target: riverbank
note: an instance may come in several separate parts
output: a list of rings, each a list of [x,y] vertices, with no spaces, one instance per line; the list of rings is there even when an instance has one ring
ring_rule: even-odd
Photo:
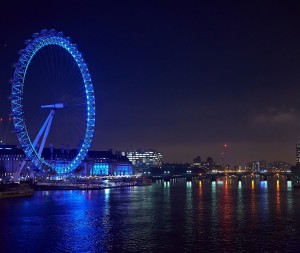
[[[66,181],[59,181],[37,182],[33,184],[33,188],[37,191],[50,190],[98,190],[112,188],[128,187],[137,186],[146,186],[152,184],[152,180],[144,177],[140,177],[138,178],[125,178],[117,179],[95,180],[90,180],[70,182]]]
[[[1,184],[0,187],[0,199],[7,198],[26,197],[31,196],[34,194],[34,190],[33,189],[29,183],[25,182],[26,183],[19,183],[21,184],[16,183],[8,184]]]
[[[125,187],[138,186],[137,182],[125,182],[110,184],[97,184],[69,183],[57,183],[53,182],[51,183],[37,183],[33,185],[33,187],[35,191],[54,190],[98,190],[110,188],[116,188]]]

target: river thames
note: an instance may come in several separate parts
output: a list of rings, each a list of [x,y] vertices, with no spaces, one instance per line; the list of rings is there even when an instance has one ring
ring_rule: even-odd
[[[300,189],[293,189],[290,181],[272,179],[267,181],[253,180],[249,178],[241,181],[230,179],[214,182],[208,180],[188,182],[179,179],[169,182],[156,182],[152,186],[86,191],[45,191],[35,192],[33,197],[13,199],[0,199],[0,252],[144,252],[267,252],[294,252],[300,250]]]

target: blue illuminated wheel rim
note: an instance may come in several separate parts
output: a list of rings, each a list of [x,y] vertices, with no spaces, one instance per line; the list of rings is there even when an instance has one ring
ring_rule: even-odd
[[[57,169],[56,165],[48,162],[39,155],[33,145],[28,133],[25,122],[23,110],[23,89],[26,76],[26,73],[32,59],[39,50],[48,45],[55,45],[63,48],[72,56],[78,67],[84,83],[86,99],[86,126],[85,135],[76,157],[64,166],[63,170],[59,169],[64,173],[68,173],[72,172],[81,165],[86,156],[91,144],[94,132],[95,122],[95,101],[93,85],[89,71],[81,53],[77,50],[77,46],[71,43],[69,38],[64,36],[62,32],[58,32],[52,29],[53,30],[43,30],[39,33],[34,33],[31,40],[25,41],[26,47],[20,51],[20,57],[16,65],[14,75],[12,81],[12,93],[11,97],[12,115],[15,129],[20,144],[28,160],[39,169],[42,169],[47,172],[52,172],[56,173]]]

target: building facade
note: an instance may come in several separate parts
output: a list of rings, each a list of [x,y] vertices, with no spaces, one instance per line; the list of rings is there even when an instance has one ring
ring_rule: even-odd
[[[147,171],[152,167],[156,167],[161,168],[162,164],[162,154],[159,152],[155,150],[151,149],[147,150],[140,149],[136,150],[131,150],[124,152],[121,153],[126,156],[132,164],[134,169],[135,173],[139,173]]]
[[[93,176],[106,176],[110,175],[117,176],[128,176],[133,174],[133,171],[132,164],[126,156],[123,156],[119,154],[113,154],[112,151],[89,151],[88,153],[87,162],[89,169],[88,175]]]
[[[296,164],[300,164],[300,142],[296,144]]]
[[[25,155],[22,149],[17,148],[17,146],[13,145],[0,145],[0,177],[4,178],[5,177],[9,177],[13,175],[20,167],[25,158]],[[23,174],[28,174],[29,168],[29,163],[28,163],[24,165]]]
[[[133,170],[132,168],[132,164],[127,157],[113,154],[112,151],[89,151],[83,163],[73,173],[74,175],[89,176],[125,176],[132,175]],[[0,145],[0,177],[11,176],[20,168],[21,164],[26,158],[23,150],[14,145]],[[56,149],[52,147],[43,149],[42,158],[56,165],[58,174],[63,174],[64,166],[77,155],[78,150],[65,148]],[[28,160],[20,175],[29,175],[32,166]]]
[[[283,161],[275,161],[273,162],[268,164],[268,171],[271,172],[275,173],[280,172],[290,172],[290,169],[292,165],[290,163]]]

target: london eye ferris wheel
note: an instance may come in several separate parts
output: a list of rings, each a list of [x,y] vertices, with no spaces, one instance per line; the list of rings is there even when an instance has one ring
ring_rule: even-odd
[[[18,61],[15,66],[15,70],[12,82],[11,104],[13,121],[18,140],[27,158],[35,168],[46,172],[63,173],[69,173],[74,171],[82,162],[86,156],[91,144],[93,136],[95,124],[95,99],[93,86],[90,73],[81,53],[78,50],[76,45],[72,43],[69,37],[65,37],[62,32],[58,32],[53,30],[43,30],[38,33],[34,33],[31,39],[25,41],[26,47],[19,52],[20,56]],[[63,166],[54,159],[45,159],[43,156],[43,150],[46,145],[62,145],[62,143],[66,144],[77,150],[76,154],[70,159],[64,159]],[[19,173],[26,162],[24,161],[21,166]]]

